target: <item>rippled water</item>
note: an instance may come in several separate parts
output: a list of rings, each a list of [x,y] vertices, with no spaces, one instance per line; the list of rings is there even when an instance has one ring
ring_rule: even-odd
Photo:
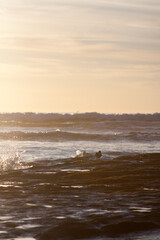
[[[133,240],[160,239],[160,207],[159,203],[160,195],[160,122],[156,115],[111,116],[101,115],[95,114],[89,115],[60,115],[14,114],[6,115],[1,114],[0,122],[1,126],[0,133],[0,239],[23,239],[29,240],[38,239],[42,240],[57,239],[90,239],[94,240],[115,239],[129,239]],[[94,155],[97,150],[102,150],[102,157],[98,159]],[[78,149],[81,155],[75,156]],[[82,154],[85,149],[86,154]]]

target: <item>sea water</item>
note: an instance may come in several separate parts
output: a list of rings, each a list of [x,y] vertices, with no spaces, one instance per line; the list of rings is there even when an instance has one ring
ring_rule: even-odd
[[[96,113],[58,114],[50,113],[46,114],[38,113],[0,113],[0,239],[116,239],[143,239],[150,234],[155,239],[159,237],[160,207],[159,209],[160,189],[160,114],[102,114]],[[95,153],[100,150],[102,154],[102,158],[96,158]]]

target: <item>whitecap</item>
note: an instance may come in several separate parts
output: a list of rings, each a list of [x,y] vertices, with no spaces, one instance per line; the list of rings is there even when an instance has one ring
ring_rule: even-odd
[[[88,169],[63,169],[60,171],[65,172],[69,172],[67,173],[76,172],[90,172],[90,170]]]
[[[0,163],[0,171],[8,171],[13,170],[24,169],[32,167],[33,166],[27,166],[23,165],[22,161],[21,163],[21,158],[22,154],[26,151],[21,152],[15,151],[7,152],[6,150],[6,153],[1,156]]]
[[[15,240],[37,240],[35,238],[29,237],[19,237],[17,238],[13,239]]]
[[[0,221],[5,221],[10,220],[14,218],[14,216],[1,216],[0,219]]]
[[[72,188],[78,188],[79,189],[84,187],[80,185],[74,186],[74,185],[70,187]]]
[[[57,216],[56,219],[65,219],[67,217],[61,216]]]
[[[60,132],[61,130],[60,129],[56,129],[56,132]]]
[[[43,207],[48,208],[52,208],[52,206],[50,205],[43,205]]]
[[[25,204],[28,206],[39,206],[37,204],[27,203]]]
[[[23,230],[27,229],[36,228],[42,226],[38,224],[25,224],[23,225],[18,226],[15,228],[20,229],[25,229]]]
[[[151,212],[152,209],[148,207],[131,207],[129,208],[135,212]]]
[[[6,231],[0,231],[0,234],[6,234],[8,232]]]

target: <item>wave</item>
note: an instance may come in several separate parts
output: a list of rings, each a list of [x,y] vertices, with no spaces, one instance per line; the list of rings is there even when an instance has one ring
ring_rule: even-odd
[[[7,153],[2,155],[0,161],[0,172],[4,171],[8,171],[21,169],[25,169],[29,167],[29,166],[23,164],[21,160],[21,157],[22,155],[25,151],[21,152],[15,152]]]
[[[112,224],[107,224],[108,219],[106,216],[106,224],[105,222],[105,218],[98,219],[96,220],[102,221],[102,223],[103,227],[99,227],[95,226],[92,222],[84,222],[80,220],[70,219],[66,219],[62,221],[62,222],[51,228],[49,230],[43,231],[35,236],[40,240],[46,240],[46,239],[50,240],[55,239],[55,240],[60,239],[68,239],[72,240],[77,239],[109,239],[109,236],[113,238],[122,236],[122,235],[134,232],[156,229],[160,228],[159,227],[159,225],[150,221],[145,221],[139,222],[128,220],[129,221],[120,222]]]
[[[29,112],[27,113],[0,113],[0,124],[3,125],[10,125],[12,126],[17,125],[21,126],[22,125],[32,125],[34,126],[39,124],[40,125],[60,124],[61,123],[71,124],[75,122],[90,122],[117,121],[127,121],[125,120],[134,121],[159,121],[160,119],[160,113],[148,114],[104,114],[95,112],[87,113],[79,113],[71,114],[67,113],[63,114],[57,113],[39,113]]]
[[[16,131],[12,131],[10,132],[1,132],[0,135],[0,139],[7,140],[22,140],[27,141],[25,140],[32,141],[45,141],[43,140],[50,141],[71,141],[75,140],[80,141],[93,141],[108,140],[112,140],[114,139],[114,135],[106,135],[108,136],[97,134],[91,134],[79,133],[65,132],[61,131],[45,132],[37,132],[39,133],[33,132],[28,132]]]
[[[159,160],[160,158],[160,153],[158,152],[156,153],[148,153],[138,154],[134,154],[125,156],[121,156],[114,158],[117,160],[125,160],[123,161],[127,160],[129,161],[132,160],[140,160],[138,161],[145,160],[151,160],[151,161],[155,160]]]
[[[160,229],[159,185],[160,167],[160,153],[154,154],[144,154],[124,156],[120,158],[109,159],[105,158],[95,159],[87,159],[85,155],[81,160],[72,158],[64,159],[60,159],[56,161],[46,159],[42,161],[32,162],[33,167],[27,170],[22,169],[0,173],[0,193],[2,205],[1,212],[1,226],[0,239],[20,238],[27,237],[42,240],[57,239],[108,239],[112,238],[119,239],[141,239],[135,234],[149,234]],[[151,235],[150,239],[154,239]]]
[[[0,132],[0,139],[7,140],[29,141],[80,141],[120,141],[124,140],[131,141],[158,141],[160,140],[160,136],[159,134],[155,132],[149,133],[145,132],[140,133],[136,132],[122,133],[112,133],[104,134],[84,133],[68,132],[57,130],[56,131],[38,132],[30,132],[16,131],[4,132]]]

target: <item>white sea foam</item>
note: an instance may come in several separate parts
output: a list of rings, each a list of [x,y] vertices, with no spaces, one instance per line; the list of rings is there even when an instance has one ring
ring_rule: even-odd
[[[37,240],[35,238],[29,237],[17,237],[19,238],[15,238],[15,240]]]
[[[36,228],[42,226],[38,224],[25,224],[23,225],[17,226],[16,228],[25,230],[26,229]]]
[[[84,150],[82,151],[78,150],[77,149],[75,158],[79,158],[83,157],[81,158],[86,157],[90,157],[94,156],[90,153],[88,153]]]
[[[16,152],[12,151],[14,152],[10,151],[12,152],[7,152],[1,156],[0,161],[0,171],[5,171],[14,170],[21,169],[25,168],[25,167],[21,161],[21,157],[24,152],[25,151],[21,152],[17,152],[16,150]]]

